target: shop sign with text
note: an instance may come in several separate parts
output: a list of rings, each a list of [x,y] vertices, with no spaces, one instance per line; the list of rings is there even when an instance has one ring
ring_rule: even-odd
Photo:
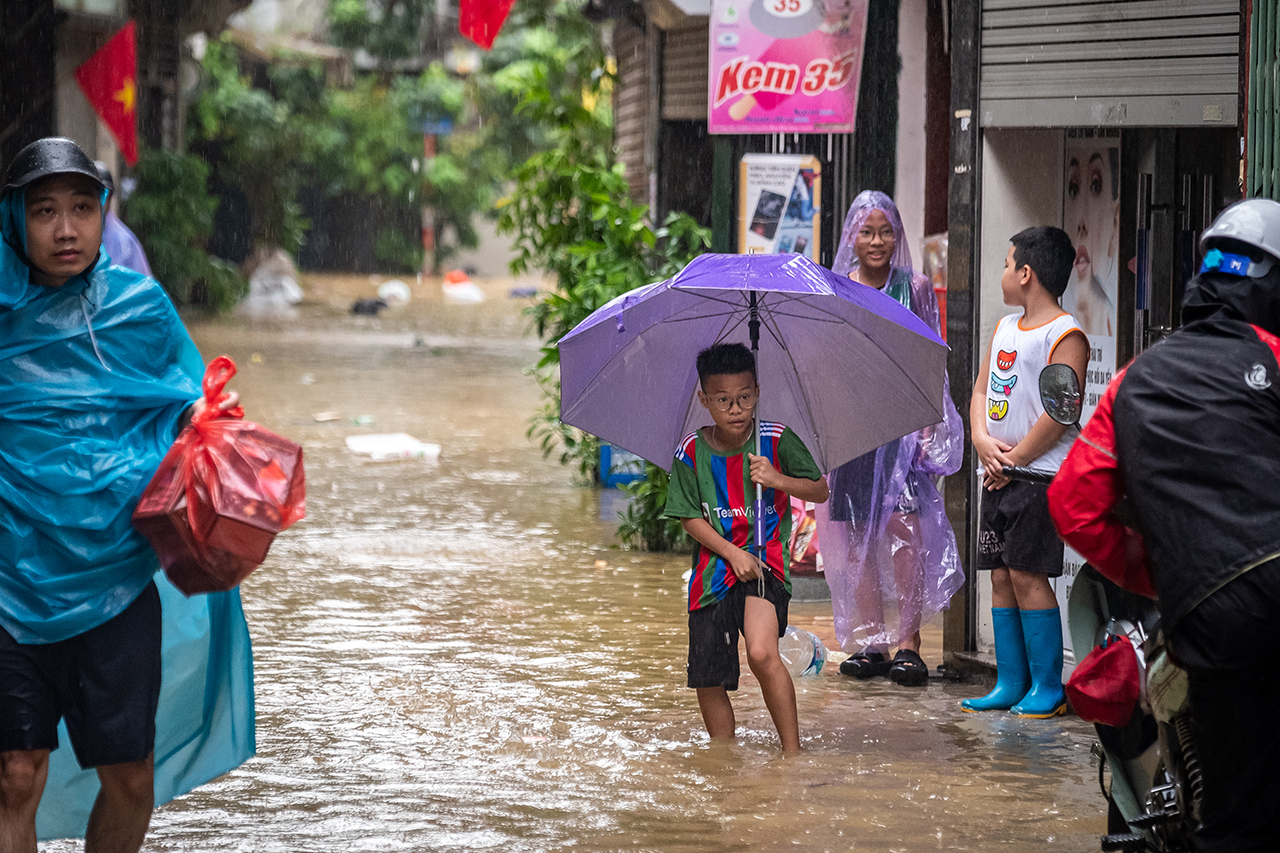
[[[773,133],[850,133],[854,128],[869,0],[713,0],[711,19],[709,101],[709,132],[732,134]]]

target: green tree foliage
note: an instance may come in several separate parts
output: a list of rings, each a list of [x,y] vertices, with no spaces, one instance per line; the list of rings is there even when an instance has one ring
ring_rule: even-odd
[[[256,244],[277,246],[294,253],[301,245],[307,223],[297,202],[299,174],[293,165],[302,142],[301,128],[292,120],[289,106],[254,86],[240,73],[234,48],[226,42],[210,42],[203,61],[204,81],[192,104],[188,132],[190,149],[212,163],[220,179],[246,195],[252,217],[252,234]]]
[[[554,6],[543,9],[551,26],[530,28],[525,36],[523,58],[510,63],[495,75],[495,85],[518,101],[517,114],[546,133],[546,145],[513,171],[514,187],[501,206],[499,228],[514,237],[518,255],[512,271],[542,270],[553,277],[556,289],[541,296],[528,310],[545,345],[535,372],[549,399],[543,411],[532,419],[528,433],[539,440],[546,455],[559,451],[561,462],[574,465],[583,477],[597,475],[598,441],[559,421],[558,341],[568,330],[615,296],[640,285],[671,276],[709,246],[710,232],[684,213],[672,212],[658,229],[653,227],[647,206],[631,201],[623,168],[613,157],[610,97],[614,79],[595,31],[578,38],[557,38],[556,23],[564,7]],[[632,488],[635,498],[618,531],[624,543],[662,551],[688,542],[680,525],[662,518],[667,479],[662,469],[647,464],[648,479]]]
[[[128,217],[144,246],[155,276],[177,302],[198,302],[222,309],[228,309],[247,293],[247,283],[229,263],[206,254],[204,247],[213,229],[213,217],[219,201],[206,191],[210,168],[201,158],[163,150],[146,150],[133,171],[139,185],[126,204]]]
[[[375,57],[391,60],[412,58],[421,55],[426,30],[434,15],[435,3],[430,0],[331,0],[326,13],[330,38],[335,45],[352,49],[361,49]]]
[[[384,72],[362,74],[348,90],[329,87],[320,63],[286,55],[265,70],[266,87],[254,86],[237,65],[236,47],[228,41],[210,43],[204,59],[204,80],[193,103],[189,145],[212,162],[218,179],[244,193],[252,210],[254,240],[296,250],[308,226],[297,204],[299,186],[318,186],[329,199],[345,196],[362,199],[369,210],[381,212],[369,224],[377,258],[391,269],[416,269],[422,264],[422,249],[415,229],[404,229],[404,221],[417,221],[423,206],[432,209],[437,238],[432,266],[438,269],[456,249],[479,244],[473,217],[492,208],[514,159],[534,150],[545,133],[515,129],[514,98],[491,78],[500,67],[490,57],[479,73],[465,78],[447,71],[440,62],[430,62],[418,75]],[[330,6],[330,24],[343,44],[371,39],[364,49],[394,56],[405,47],[384,43],[400,4],[366,4],[362,1]],[[434,157],[424,155],[423,122],[452,125],[452,132],[436,136]],[[523,39],[508,40],[503,57],[519,56]],[[430,4],[418,3],[407,13],[413,22]],[[385,7],[389,16],[378,18],[369,11]]]

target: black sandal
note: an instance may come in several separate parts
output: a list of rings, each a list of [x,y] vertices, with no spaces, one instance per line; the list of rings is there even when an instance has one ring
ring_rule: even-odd
[[[851,656],[840,664],[839,670],[841,674],[860,679],[864,679],[887,674],[890,670],[892,663],[885,654],[878,651],[866,649]]]
[[[888,670],[888,676],[891,681],[904,686],[920,686],[926,684],[928,677],[928,668],[917,652],[909,649],[900,649],[895,655],[893,661]]]

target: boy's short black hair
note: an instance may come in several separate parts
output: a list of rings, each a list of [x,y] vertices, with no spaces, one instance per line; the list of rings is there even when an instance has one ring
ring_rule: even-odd
[[[696,366],[700,383],[704,388],[709,378],[716,375],[731,375],[747,372],[751,373],[754,381],[758,381],[756,371],[755,359],[750,349],[740,343],[720,343],[702,350],[697,357]]]
[[[1061,297],[1068,285],[1071,271],[1075,261],[1076,251],[1069,236],[1062,229],[1051,226],[1038,226],[1025,229],[1010,238],[1014,249],[1013,257],[1016,267],[1028,266],[1035,274],[1041,285],[1056,298]]]

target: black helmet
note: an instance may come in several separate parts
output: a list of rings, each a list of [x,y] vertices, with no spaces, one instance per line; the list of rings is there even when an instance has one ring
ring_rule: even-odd
[[[67,138],[49,137],[32,142],[19,151],[6,171],[4,186],[0,193],[0,197],[12,190],[22,188],[37,180],[51,175],[69,173],[80,174],[90,178],[103,189],[108,189],[93,162],[75,142]]]
[[[1200,245],[1205,254],[1203,271],[1220,271],[1242,276],[1263,277],[1280,258],[1280,203],[1266,198],[1253,198],[1238,202],[1225,209],[1201,235]]]
[[[110,196],[115,190],[113,177],[109,167],[104,161],[96,160],[94,164],[99,177],[104,184]]]

